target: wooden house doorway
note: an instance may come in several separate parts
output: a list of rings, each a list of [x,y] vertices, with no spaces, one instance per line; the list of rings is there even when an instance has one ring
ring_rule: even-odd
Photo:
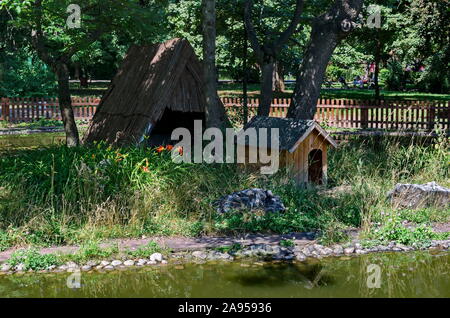
[[[319,185],[323,184],[323,173],[322,154],[322,150],[318,149],[314,149],[309,152],[308,159],[308,181],[311,183]]]

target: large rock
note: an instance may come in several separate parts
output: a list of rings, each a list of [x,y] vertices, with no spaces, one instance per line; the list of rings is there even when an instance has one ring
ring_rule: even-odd
[[[393,205],[398,208],[408,208],[412,209],[433,206],[443,208],[448,208],[450,201],[450,189],[440,186],[434,182],[430,182],[422,185],[416,184],[398,184],[388,193],[388,197]]]
[[[283,211],[286,209],[279,196],[274,195],[270,190],[267,190],[255,188],[251,188],[227,195],[219,199],[215,204],[218,213],[224,213],[232,211],[250,210],[263,210],[266,212],[278,212]]]

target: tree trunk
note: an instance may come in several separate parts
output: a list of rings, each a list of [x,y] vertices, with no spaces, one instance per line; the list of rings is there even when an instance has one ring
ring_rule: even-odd
[[[248,72],[247,68],[248,56],[248,45],[247,32],[246,28],[245,21],[243,21],[244,23],[243,45],[243,62],[242,66],[243,76],[243,124],[246,125],[248,121]]]
[[[299,119],[313,119],[316,112],[317,104],[326,69],[333,52],[337,45],[344,37],[348,35],[353,26],[352,20],[356,19],[362,7],[363,0],[336,0],[328,12],[314,19],[312,23],[312,29],[309,42],[299,70],[294,90],[292,101],[287,114],[288,117]]]
[[[220,101],[217,92],[217,73],[215,56],[216,52],[216,0],[202,0],[203,22],[202,31],[203,29],[203,74],[205,86],[204,88],[206,97],[206,127],[223,127],[225,122],[226,115],[223,105]]]
[[[255,29],[251,20],[252,16],[251,12],[253,5],[253,0],[246,0],[244,8],[244,22],[248,37],[258,62],[261,68],[262,76],[260,94],[260,103],[258,109],[258,116],[269,116],[273,93],[274,85],[274,73],[277,69],[276,64],[276,59],[285,44],[294,33],[300,20],[304,2],[303,0],[297,0],[294,14],[287,29],[278,36],[278,38],[269,42],[263,41],[261,44],[258,38]]]
[[[270,109],[272,101],[273,93],[272,89],[273,81],[273,75],[275,63],[272,59],[268,59],[268,61],[261,65],[262,72],[262,76],[260,94],[260,103],[258,109],[258,116],[269,116],[270,112]]]
[[[69,85],[69,72],[68,67],[66,63],[58,63],[55,67],[55,72],[57,76],[58,84],[58,91],[59,105],[66,135],[66,143],[68,147],[74,147],[79,145],[79,136],[77,127],[75,121],[71,100]]]
[[[381,43],[380,39],[377,39],[375,57],[375,66],[374,75],[375,95],[375,99],[378,100],[380,99],[380,95],[379,78],[379,73],[381,57]]]
[[[299,119],[313,119],[316,111],[317,101],[320,95],[321,86],[323,81],[326,69],[333,52],[338,43],[338,38],[337,34],[328,30],[329,26],[325,25],[313,25],[310,41],[302,61],[294,89],[294,93],[291,104],[289,108],[287,117]]]
[[[276,92],[284,92],[285,88],[284,81],[284,77],[281,66],[280,66],[279,62],[276,62],[274,68],[273,73],[273,77],[272,82],[273,80],[272,90]]]

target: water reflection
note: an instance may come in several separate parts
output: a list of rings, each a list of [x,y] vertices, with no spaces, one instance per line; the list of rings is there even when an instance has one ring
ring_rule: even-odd
[[[435,255],[425,252],[403,254],[399,253],[365,255],[361,257],[326,259],[305,264],[301,263],[255,264],[228,263],[206,264],[201,265],[187,264],[182,267],[170,266],[156,267],[101,273],[82,273],[81,288],[73,290],[66,287],[66,280],[69,274],[29,274],[0,276],[0,297],[7,297],[450,297],[450,253],[439,253]],[[380,288],[369,288],[367,284],[367,266],[371,264],[379,265],[381,270],[381,281]]]

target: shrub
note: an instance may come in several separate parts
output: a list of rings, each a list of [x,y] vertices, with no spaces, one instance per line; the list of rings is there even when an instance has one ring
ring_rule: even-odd
[[[157,253],[167,252],[167,249],[164,249],[158,245],[159,244],[153,241],[152,241],[147,244],[148,245],[138,247],[136,250],[131,250],[127,251],[127,254],[132,257],[137,258],[149,258],[152,254]]]
[[[37,249],[31,248],[31,249],[15,251],[7,262],[10,266],[15,266],[21,263],[25,265],[25,270],[33,269],[31,270],[42,270],[47,268],[52,265],[56,265],[61,264],[57,256],[53,254],[40,254]]]

